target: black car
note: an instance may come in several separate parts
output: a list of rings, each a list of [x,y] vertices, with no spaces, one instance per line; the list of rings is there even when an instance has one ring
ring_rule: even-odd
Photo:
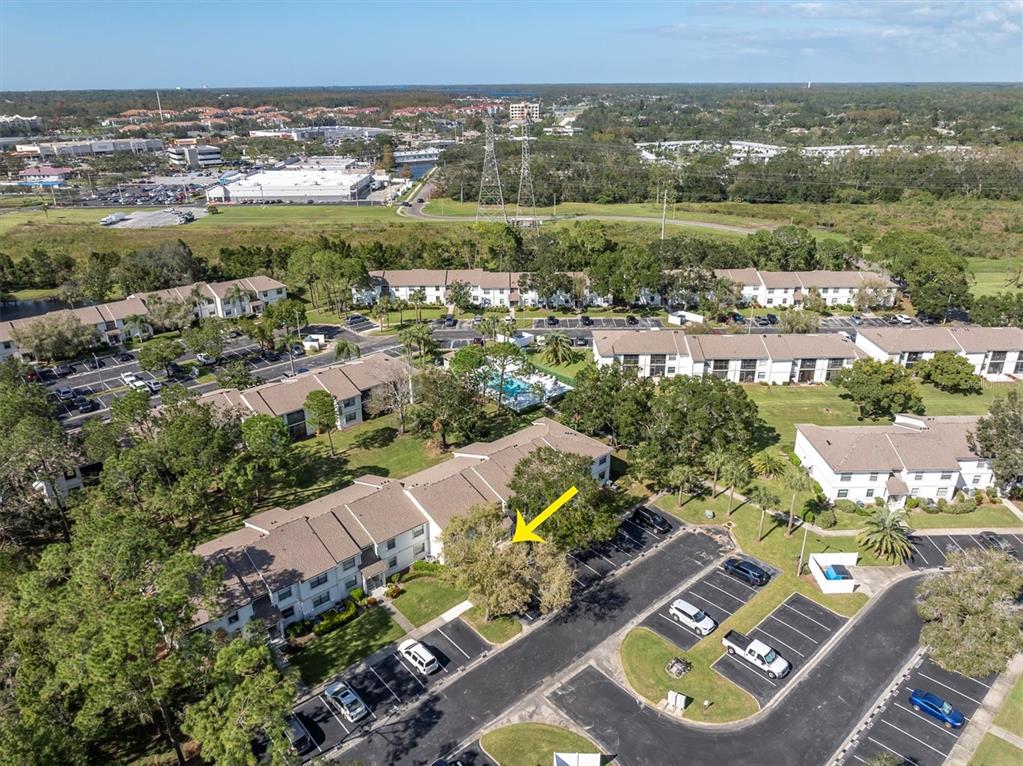
[[[1015,558],[1019,556],[1016,552],[1001,535],[991,531],[986,531],[979,534],[979,542],[985,548],[1001,552]]]
[[[280,354],[273,350],[264,350],[261,355],[264,360],[272,362],[280,361]]]
[[[418,198],[417,198],[416,202],[420,204],[425,203],[425,199],[421,197],[420,197]]]
[[[117,354],[118,361],[123,362],[129,362],[134,361],[134,356],[130,352],[126,351],[122,351]]]
[[[632,315],[628,315],[626,318],[627,325],[634,326],[639,324],[638,319]]]
[[[778,323],[779,319],[775,314],[771,313],[767,313],[765,316],[767,320],[770,325],[774,325]]]
[[[589,340],[583,336],[579,336],[574,339],[574,345],[578,347],[585,347],[589,345]]]
[[[757,326],[761,327],[765,327],[770,326],[770,321],[764,316],[757,316],[754,321]]]
[[[72,405],[81,413],[85,413],[94,411],[99,409],[99,404],[93,399],[83,396],[78,396],[73,400]]]
[[[457,319],[451,315],[447,315],[444,319],[444,327],[449,328],[453,328],[457,326]]]
[[[633,511],[631,516],[631,520],[638,525],[649,528],[656,532],[666,534],[671,531],[671,526],[661,514],[645,506],[640,506]]]
[[[85,367],[90,370],[97,370],[100,368],[105,366],[104,362],[97,358],[95,359],[88,359],[84,361]]]
[[[551,315],[546,318],[546,325],[550,327],[559,326],[559,319],[555,316]]]
[[[580,318],[581,325],[586,327],[593,326],[594,322],[593,322],[592,318],[587,315],[581,315]]]
[[[74,373],[75,371],[74,366],[66,364],[62,364],[55,367],[54,370],[55,374],[60,377],[65,377]]]
[[[743,559],[735,558],[729,558],[721,565],[724,572],[744,581],[753,586],[765,586],[770,580],[770,575],[763,569],[752,562]]]

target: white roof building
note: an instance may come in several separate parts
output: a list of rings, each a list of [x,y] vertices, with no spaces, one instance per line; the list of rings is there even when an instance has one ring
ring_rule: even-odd
[[[372,185],[372,176],[367,173],[354,174],[332,169],[314,170],[295,170],[288,169],[262,171],[229,183],[216,185],[207,190],[206,195],[209,202],[225,202],[260,201],[281,199],[286,201],[303,203],[316,202],[337,202],[357,200],[365,195]]]

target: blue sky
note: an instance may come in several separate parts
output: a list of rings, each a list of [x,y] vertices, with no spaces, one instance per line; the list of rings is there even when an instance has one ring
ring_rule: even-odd
[[[314,2],[205,0],[201,2],[0,0],[0,90],[104,88],[583,82],[740,82],[1023,81],[1023,0],[955,2],[844,0],[813,2],[528,2]]]

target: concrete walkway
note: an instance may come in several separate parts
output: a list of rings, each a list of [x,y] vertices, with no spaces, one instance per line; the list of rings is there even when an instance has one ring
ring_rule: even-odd
[[[991,732],[1023,750],[1023,738],[994,725],[993,721],[1008,694],[1023,673],[1023,654],[1017,654],[1009,663],[1005,671],[999,675],[984,698],[980,708],[974,714],[969,724],[946,760],[946,766],[968,766],[976,750],[986,733]]]
[[[380,605],[390,616],[406,633],[410,633],[415,630],[415,626],[393,605],[390,600],[381,600]]]
[[[991,725],[989,732],[1008,742],[1023,751],[1023,738],[1016,734],[996,725]]]

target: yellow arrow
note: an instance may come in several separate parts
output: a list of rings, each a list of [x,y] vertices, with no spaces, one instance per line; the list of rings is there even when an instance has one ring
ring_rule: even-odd
[[[531,521],[527,524],[521,513],[517,512],[516,526],[512,542],[525,542],[529,541],[540,542],[546,541],[533,531],[538,527],[578,493],[577,487],[572,486]]]

